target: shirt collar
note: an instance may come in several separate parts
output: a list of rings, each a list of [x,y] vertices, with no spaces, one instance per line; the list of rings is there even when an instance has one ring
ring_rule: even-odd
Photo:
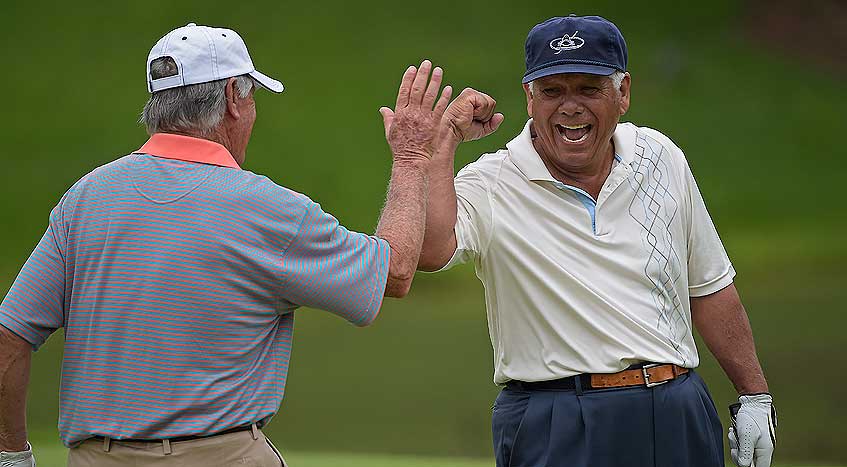
[[[146,143],[133,154],[146,154],[164,158],[214,165],[232,168],[240,168],[230,152],[220,144],[209,140],[168,133],[154,133]]]
[[[532,119],[530,118],[526,123],[522,132],[506,145],[512,159],[517,167],[530,181],[547,181],[556,182],[545,165],[532,143],[531,130]],[[635,141],[636,135],[635,126],[630,123],[619,123],[613,135],[613,141],[616,155],[620,156],[620,162],[629,165],[634,159]]]

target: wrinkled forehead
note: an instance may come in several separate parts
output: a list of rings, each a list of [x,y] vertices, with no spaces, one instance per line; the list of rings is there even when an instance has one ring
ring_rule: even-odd
[[[585,73],[559,73],[538,78],[534,81],[539,85],[564,85],[587,84],[597,84],[611,81],[611,77],[602,75]]]

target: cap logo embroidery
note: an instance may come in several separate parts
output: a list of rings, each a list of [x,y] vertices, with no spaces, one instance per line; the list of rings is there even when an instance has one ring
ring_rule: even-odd
[[[565,34],[563,37],[554,39],[550,44],[551,49],[555,50],[556,55],[560,54],[562,51],[578,49],[584,45],[585,41],[581,38],[577,36],[578,32],[577,30],[571,35]]]

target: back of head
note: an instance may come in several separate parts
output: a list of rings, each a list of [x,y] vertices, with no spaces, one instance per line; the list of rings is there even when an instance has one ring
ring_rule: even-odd
[[[165,132],[207,137],[223,120],[226,108],[226,85],[229,78],[236,78],[235,89],[239,98],[245,98],[256,84],[274,92],[282,92],[283,84],[256,70],[243,39],[232,29],[206,27],[190,23],[166,34],[152,47],[147,60],[147,82],[151,97],[145,105],[140,121],[146,126],[148,133]]]
[[[223,119],[226,104],[225,89],[228,78],[165,89],[152,93],[143,110],[140,121],[144,124],[149,134],[161,132],[181,134],[203,137],[208,137]],[[150,77],[154,80],[175,76],[177,72],[175,60],[171,57],[165,56],[153,60],[150,65]],[[236,89],[240,98],[245,98],[255,85],[249,75],[236,76]]]

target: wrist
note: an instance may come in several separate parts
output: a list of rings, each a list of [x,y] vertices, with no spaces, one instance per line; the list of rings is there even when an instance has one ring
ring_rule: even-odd
[[[392,154],[394,162],[401,161],[416,161],[425,162],[431,159],[434,152],[434,147],[429,147],[427,148],[416,145],[404,145],[404,146],[392,148]]]
[[[757,383],[759,384],[754,384],[736,387],[739,396],[752,395],[765,394],[769,394],[769,388],[766,383]]]
[[[0,449],[0,464],[5,465],[25,465],[19,463],[26,461],[26,465],[35,465],[33,459],[33,454],[31,445],[27,442],[21,449]]]
[[[0,442],[0,452],[7,452],[11,453],[16,452],[25,452],[31,450],[31,446],[29,442],[25,439],[17,442]]]
[[[400,157],[402,158],[395,157],[392,164],[392,169],[399,169],[413,171],[419,171],[425,173],[427,172],[430,165],[430,159],[408,157]]]
[[[463,141],[462,137],[451,130],[443,132],[442,136],[439,141],[436,149],[436,153],[441,154],[448,153],[452,154],[456,151],[458,147]]]
[[[768,393],[759,393],[761,394],[740,395],[738,399],[740,404],[746,404],[750,403],[755,404],[773,404],[773,397]]]

